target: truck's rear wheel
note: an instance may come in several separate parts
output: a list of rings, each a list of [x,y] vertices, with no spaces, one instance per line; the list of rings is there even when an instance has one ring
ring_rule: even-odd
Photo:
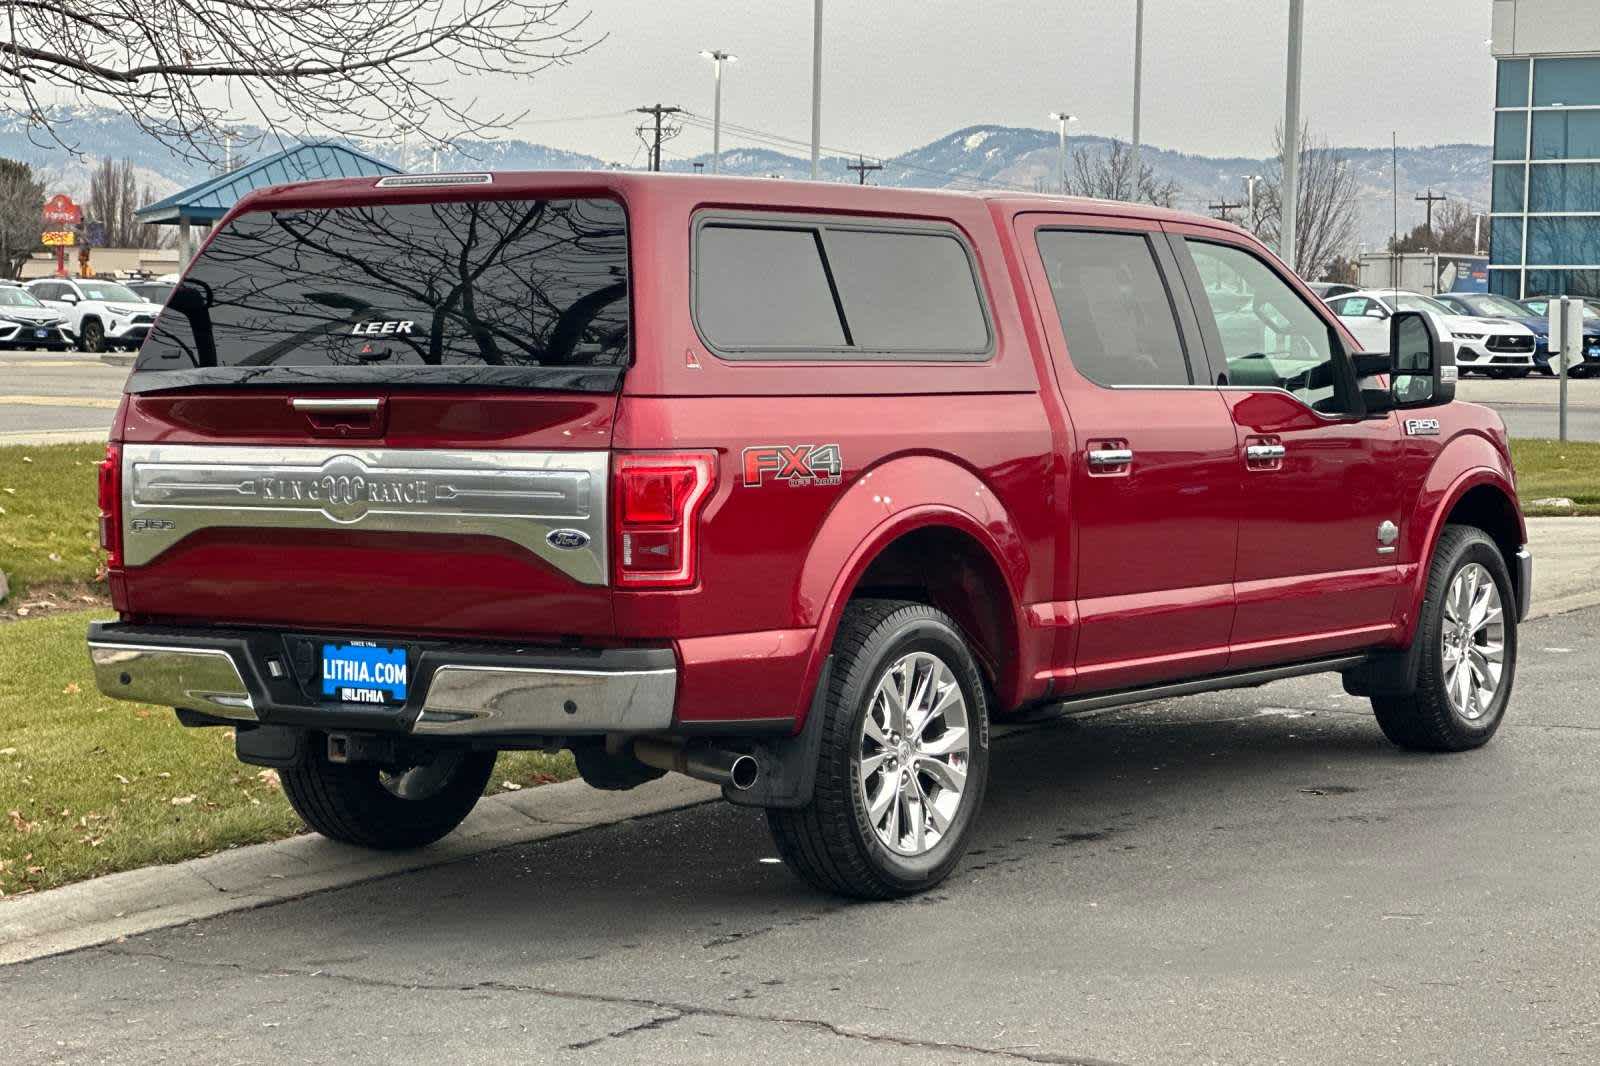
[[[1492,738],[1503,719],[1514,679],[1517,647],[1516,601],[1506,564],[1496,544],[1478,528],[1447,525],[1436,547],[1416,637],[1420,658],[1416,689],[1408,695],[1373,696],[1372,702],[1381,729],[1392,742],[1405,749],[1438,752],[1460,751],[1482,746]]]
[[[813,799],[804,809],[769,809],[769,824],[781,855],[798,874],[820,889],[853,897],[883,899],[924,891],[947,877],[966,850],[986,786],[988,759],[987,710],[984,687],[975,660],[952,619],[925,604],[864,599],[848,606],[834,644],[835,666],[823,707],[823,735]]]
[[[494,767],[496,753],[439,749],[426,760],[403,766],[382,766],[372,763],[330,763],[324,745],[314,744],[299,765],[281,772],[281,781],[290,803],[310,828],[332,840],[391,851],[428,845],[451,832],[466,818],[483,792]]]

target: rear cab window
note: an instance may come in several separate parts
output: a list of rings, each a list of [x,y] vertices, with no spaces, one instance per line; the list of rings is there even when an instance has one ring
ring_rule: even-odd
[[[612,390],[630,355],[627,225],[623,206],[610,198],[492,199],[249,212],[235,217],[211,240],[172,294],[136,361],[129,392],[192,384],[378,383]]]
[[[696,222],[693,253],[693,320],[710,350],[726,359],[983,361],[993,353],[993,332],[970,250],[952,227],[884,222],[803,219],[784,216],[701,215]]]

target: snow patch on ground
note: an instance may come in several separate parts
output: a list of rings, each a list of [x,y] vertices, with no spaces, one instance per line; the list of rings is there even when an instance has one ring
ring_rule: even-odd
[[[979,131],[968,136],[964,141],[964,148],[969,151],[975,150],[983,144],[991,135],[991,131]]]

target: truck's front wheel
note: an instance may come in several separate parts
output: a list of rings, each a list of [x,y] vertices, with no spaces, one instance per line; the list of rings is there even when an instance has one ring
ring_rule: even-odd
[[[491,776],[496,753],[459,750],[437,750],[426,760],[403,766],[382,766],[372,763],[335,763],[328,760],[325,746],[314,744],[299,765],[281,772],[283,788],[292,806],[310,828],[331,839],[365,847],[393,850],[421,847],[442,838],[457,827],[472,810]]]
[[[769,809],[769,823],[781,855],[798,874],[822,890],[860,898],[883,899],[924,891],[947,877],[965,851],[984,795],[988,763],[987,709],[983,684],[974,658],[952,619],[932,607],[908,602],[863,600],[849,605],[834,644],[835,666],[826,696],[820,758],[812,801],[804,809]]]

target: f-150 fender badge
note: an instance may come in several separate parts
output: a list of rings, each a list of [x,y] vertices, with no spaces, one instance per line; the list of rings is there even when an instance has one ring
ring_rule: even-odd
[[[590,535],[580,530],[569,528],[554,529],[546,535],[546,541],[551,547],[562,550],[576,550],[586,547],[591,541]]]
[[[742,451],[743,483],[746,487],[758,487],[768,482],[782,482],[794,487],[838,485],[842,481],[843,466],[840,445],[835,444],[763,445],[747,447]]]
[[[1404,433],[1411,436],[1437,436],[1440,432],[1440,423],[1438,419],[1430,418],[1420,418],[1416,419],[1405,419],[1404,424]]]

